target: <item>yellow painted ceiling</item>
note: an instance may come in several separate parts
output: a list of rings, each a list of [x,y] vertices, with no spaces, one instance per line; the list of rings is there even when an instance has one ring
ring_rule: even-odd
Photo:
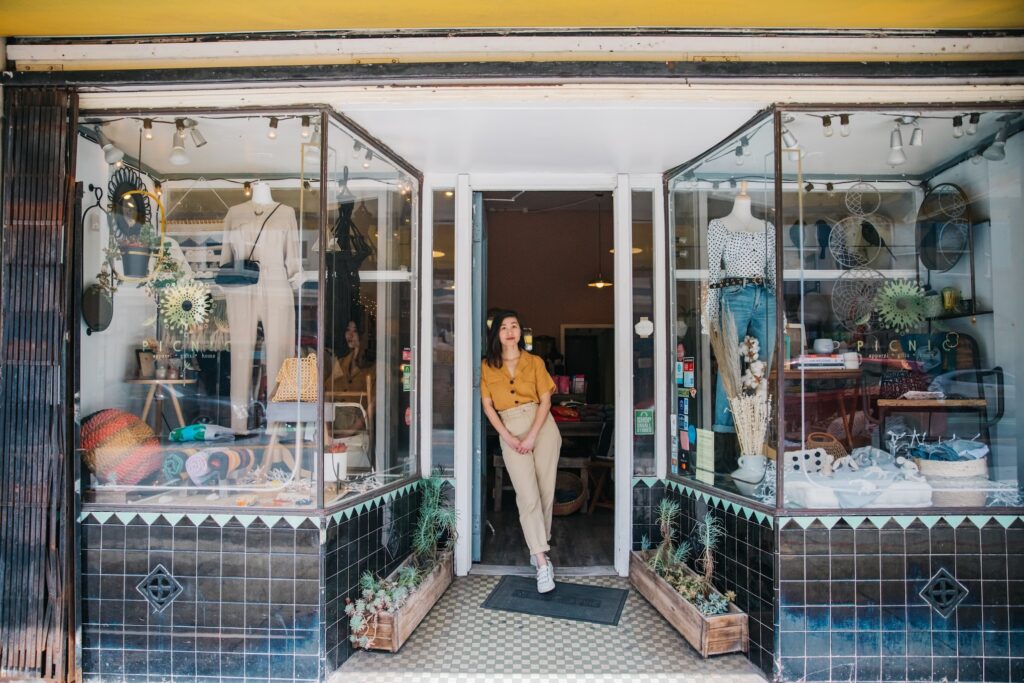
[[[186,34],[261,31],[464,28],[608,28],[653,27],[775,28],[992,29],[1024,28],[1024,2],[1018,0],[690,0],[243,0],[233,2],[210,0],[50,0],[0,0],[0,36],[76,36]]]

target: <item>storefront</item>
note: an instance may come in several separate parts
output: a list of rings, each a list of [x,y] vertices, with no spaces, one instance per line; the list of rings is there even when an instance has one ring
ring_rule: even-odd
[[[34,283],[65,276],[68,290],[39,285],[34,295],[60,302],[70,355],[46,356],[69,383],[62,405],[77,523],[68,529],[75,664],[83,680],[153,677],[324,680],[352,654],[343,607],[365,570],[387,574],[408,555],[421,477],[442,466],[460,514],[456,574],[474,572],[485,533],[490,452],[478,416],[478,339],[486,328],[487,301],[480,298],[484,192],[600,193],[610,214],[609,250],[614,385],[609,490],[614,500],[612,566],[625,576],[630,551],[659,538],[652,512],[664,497],[681,502],[684,538],[708,511],[724,520],[726,535],[718,557],[722,585],[750,617],[748,659],[777,680],[1018,680],[1024,673],[1024,520],[1021,516],[1021,426],[1015,380],[1024,362],[1013,332],[1024,315],[1019,268],[1024,112],[1019,85],[980,85],[969,102],[953,87],[933,83],[721,89],[675,82],[434,88],[393,94],[354,84],[241,88],[243,83],[101,86],[71,78],[68,90],[44,91],[30,78],[6,88],[5,252],[21,266],[6,275],[5,290],[25,293],[5,310],[5,329],[31,350],[62,331],[27,320]],[[29,229],[40,186],[67,182],[66,211],[49,215],[63,250],[31,250],[47,236]],[[508,155],[458,158],[488,139]],[[552,126],[544,146],[526,139],[539,124]],[[704,127],[671,137],[670,120]],[[608,154],[582,155],[609,133]]]

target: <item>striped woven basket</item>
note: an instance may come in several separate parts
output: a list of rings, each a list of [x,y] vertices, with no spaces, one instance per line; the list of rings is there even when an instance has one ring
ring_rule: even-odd
[[[136,416],[118,409],[105,409],[87,416],[82,422],[81,439],[84,463],[103,483],[134,485],[148,478],[162,468],[164,457],[158,440],[148,425]]]

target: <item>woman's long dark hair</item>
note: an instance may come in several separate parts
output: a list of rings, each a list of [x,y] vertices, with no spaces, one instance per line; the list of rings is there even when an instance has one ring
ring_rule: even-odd
[[[510,310],[499,310],[494,312],[490,329],[488,330],[486,348],[486,361],[489,366],[495,368],[502,368],[502,346],[499,333],[501,325],[506,318],[515,318],[522,330],[522,323],[520,317],[517,312]],[[518,345],[521,350],[525,350],[525,344],[522,333]]]

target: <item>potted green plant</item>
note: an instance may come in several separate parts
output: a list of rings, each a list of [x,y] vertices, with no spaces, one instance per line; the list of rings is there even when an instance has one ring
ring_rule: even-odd
[[[148,276],[149,270],[149,264],[154,248],[160,244],[160,237],[156,229],[152,224],[147,222],[142,224],[137,232],[121,240],[118,244],[118,249],[122,262],[124,276],[135,278],[144,278]]]
[[[364,573],[360,580],[361,593],[356,600],[346,599],[346,614],[349,618],[351,643],[356,647],[397,652],[453,581],[453,549],[457,534],[456,527],[457,515],[444,493],[444,480],[438,471],[421,483],[423,489],[417,525],[413,534],[413,552],[392,574],[382,579],[369,572]]]
[[[710,512],[698,523],[696,533],[701,549],[693,561],[700,574],[688,565],[692,551],[691,543],[685,541],[676,545],[676,522],[680,512],[679,503],[663,498],[658,509],[658,523],[662,538],[658,546],[652,550],[648,539],[644,537],[641,550],[632,552],[630,559],[630,579],[632,584],[703,657],[748,649],[748,617],[731,602],[736,596],[731,592],[720,593],[714,586],[714,551],[724,532],[722,521]]]

